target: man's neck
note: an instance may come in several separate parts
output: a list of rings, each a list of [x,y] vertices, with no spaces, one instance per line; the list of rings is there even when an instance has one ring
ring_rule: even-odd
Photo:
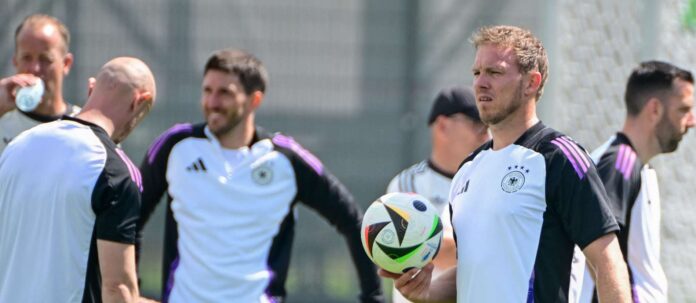
[[[660,153],[660,148],[653,130],[645,123],[629,117],[626,120],[622,132],[628,138],[635,150],[639,158],[643,164],[647,164],[651,158]]]
[[[489,126],[493,141],[493,150],[499,150],[513,143],[530,128],[539,122],[539,120],[536,114],[535,110],[523,112],[521,107],[519,113],[511,115],[498,123]]]
[[[219,135],[215,135],[218,140],[220,144],[223,148],[232,149],[237,149],[246,146],[250,145],[254,135],[255,129],[254,120],[252,115],[249,118],[241,122],[227,133]]]
[[[457,157],[453,157],[447,154],[447,151],[439,149],[434,148],[431,153],[430,160],[435,167],[444,172],[448,174],[453,175],[456,173],[459,166],[463,160],[461,157],[461,155]]]
[[[86,108],[76,116],[81,119],[99,126],[99,127],[103,128],[110,138],[113,138],[113,134],[116,127],[115,122],[104,113],[100,110],[96,108]]]
[[[67,105],[65,101],[64,101],[62,97],[56,97],[45,100],[39,105],[36,110],[32,112],[39,115],[48,116],[59,116],[63,114],[67,111]]]

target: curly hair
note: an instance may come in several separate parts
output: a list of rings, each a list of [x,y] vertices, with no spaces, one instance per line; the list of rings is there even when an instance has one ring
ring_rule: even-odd
[[[516,55],[518,67],[522,73],[527,73],[531,71],[538,71],[541,75],[541,81],[536,97],[537,101],[542,96],[544,85],[548,77],[548,58],[544,47],[541,41],[528,30],[514,26],[502,25],[497,26],[483,27],[477,30],[472,36],[471,41],[477,49],[482,45],[491,44],[499,46],[512,48]]]

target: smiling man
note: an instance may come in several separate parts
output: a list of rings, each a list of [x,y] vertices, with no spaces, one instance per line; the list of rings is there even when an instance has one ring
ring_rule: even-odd
[[[323,165],[321,161],[287,135],[266,132],[255,125],[255,112],[264,99],[268,75],[261,61],[246,52],[225,48],[214,53],[205,64],[201,101],[206,122],[199,124],[178,124],[164,133],[153,143],[141,165],[143,177],[143,216],[139,225],[140,231],[166,190],[168,194],[164,258],[162,301],[167,302],[282,302],[286,296],[285,283],[288,271],[295,219],[295,206],[300,202],[315,210],[335,227],[345,238],[360,278],[361,291],[360,302],[383,302],[380,283],[374,266],[362,249],[359,232],[362,214],[350,193]]]
[[[473,71],[476,100],[481,120],[489,126],[492,138],[465,160],[453,179],[449,197],[458,258],[456,267],[441,275],[431,283],[432,266],[427,266],[420,272],[413,270],[397,276],[380,270],[381,275],[395,278],[395,285],[407,298],[420,302],[567,302],[574,243],[581,248],[598,274],[600,299],[604,302],[630,302],[627,272],[615,233],[618,226],[606,204],[606,195],[596,170],[585,150],[567,136],[541,123],[537,117],[536,107],[548,75],[548,59],[542,43],[529,31],[510,25],[479,28],[472,39],[477,51]]]
[[[56,18],[46,15],[36,14],[25,18],[15,31],[15,52],[12,59],[17,74],[0,79],[0,154],[14,137],[23,131],[39,124],[56,120],[65,115],[73,116],[79,112],[79,107],[67,103],[63,97],[63,78],[68,75],[73,63],[73,56],[69,51],[70,34],[66,26]],[[39,78],[45,83],[45,92],[39,105],[36,109],[30,112],[23,112],[17,109],[15,105],[16,89],[26,86],[33,85]]]

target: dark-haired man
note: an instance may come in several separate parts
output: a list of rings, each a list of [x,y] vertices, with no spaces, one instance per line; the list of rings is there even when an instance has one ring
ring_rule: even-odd
[[[619,243],[628,266],[634,302],[667,302],[667,280],[660,261],[660,228],[661,220],[660,199],[656,172],[649,164],[650,159],[660,154],[673,152],[690,127],[695,125],[693,110],[694,78],[690,72],[666,62],[654,61],[645,61],[633,70],[628,80],[624,98],[627,114],[623,129],[592,153],[593,160],[597,163],[597,168],[608,194],[610,207],[621,228],[618,234]],[[588,268],[584,276],[580,302],[590,302],[593,296],[594,282]]]
[[[330,222],[345,237],[360,278],[361,302],[379,302],[383,300],[376,269],[363,251],[360,238],[361,211],[346,188],[329,172],[317,158],[290,137],[277,133],[267,133],[255,125],[255,111],[263,101],[268,75],[261,61],[246,52],[232,49],[215,51],[205,65],[201,101],[206,122],[201,124],[178,124],[164,133],[153,143],[141,165],[144,186],[141,229],[164,193],[168,192],[162,298],[166,302],[281,302],[287,294],[284,285],[287,276],[295,221],[294,208],[299,202],[315,210]]]

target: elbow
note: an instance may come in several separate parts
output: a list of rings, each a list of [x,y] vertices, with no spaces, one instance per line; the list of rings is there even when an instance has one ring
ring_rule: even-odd
[[[102,281],[102,298],[103,302],[125,302],[129,303],[132,302],[136,302],[136,300],[139,296],[138,290],[135,285],[130,285],[122,281]]]

